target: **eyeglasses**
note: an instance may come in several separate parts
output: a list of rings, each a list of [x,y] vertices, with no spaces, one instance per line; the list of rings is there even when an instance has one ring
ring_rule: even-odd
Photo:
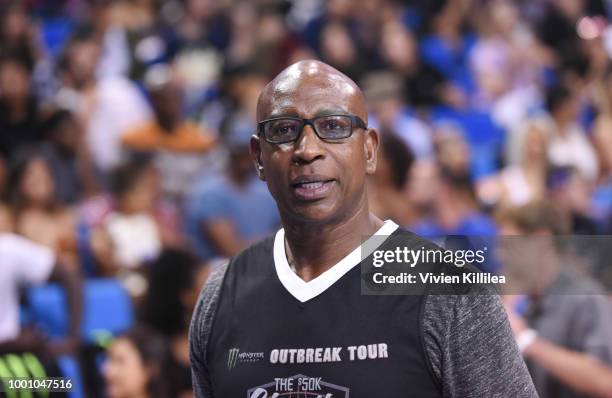
[[[354,128],[358,128],[367,129],[367,125],[360,117],[352,115],[326,115],[309,119],[305,119],[294,117],[281,117],[264,120],[258,123],[258,133],[263,136],[266,141],[273,144],[278,144],[292,142],[296,141],[300,135],[305,125],[310,125],[321,140],[328,141],[334,141],[344,139],[351,136]]]

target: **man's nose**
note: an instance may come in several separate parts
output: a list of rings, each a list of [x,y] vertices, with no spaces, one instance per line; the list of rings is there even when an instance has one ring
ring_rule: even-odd
[[[293,154],[293,158],[294,162],[299,164],[310,163],[317,159],[322,158],[324,155],[323,142],[317,135],[311,125],[305,125],[302,132],[295,143],[295,148]]]

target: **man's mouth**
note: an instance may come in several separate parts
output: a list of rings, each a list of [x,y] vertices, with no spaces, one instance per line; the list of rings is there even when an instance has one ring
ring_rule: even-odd
[[[326,177],[318,176],[301,176],[291,181],[291,186],[294,193],[299,199],[306,200],[317,200],[325,197],[334,184],[335,180]]]

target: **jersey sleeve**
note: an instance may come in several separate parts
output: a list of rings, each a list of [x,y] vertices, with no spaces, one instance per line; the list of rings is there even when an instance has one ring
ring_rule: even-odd
[[[514,338],[504,309],[499,296],[493,292],[474,292],[463,295],[426,295],[422,321],[423,340],[425,351],[435,378],[440,382],[444,397],[538,397],[537,393]]]
[[[194,396],[197,398],[213,398],[212,384],[206,361],[207,347],[218,302],[224,276],[228,266],[227,262],[214,270],[211,274],[200,295],[192,317],[189,333],[189,346]]]

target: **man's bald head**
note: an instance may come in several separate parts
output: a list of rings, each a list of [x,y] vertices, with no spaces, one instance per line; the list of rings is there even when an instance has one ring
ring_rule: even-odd
[[[337,223],[359,214],[365,218],[369,217],[365,184],[366,175],[374,173],[376,168],[376,153],[378,146],[378,136],[375,130],[361,125],[352,125],[351,135],[344,138],[326,140],[317,135],[314,124],[303,124],[295,140],[277,144],[268,142],[261,133],[251,139],[251,153],[260,178],[266,181],[271,194],[275,199],[284,222],[306,222]],[[285,69],[264,88],[258,99],[257,116],[258,122],[274,119],[271,123],[277,126],[279,131],[288,128],[281,120],[310,119],[326,120],[325,116],[331,116],[327,121],[331,129],[338,128],[336,116],[356,116],[367,122],[367,110],[363,94],[356,84],[344,74],[322,62],[309,60],[296,63]]]
[[[360,116],[367,124],[367,109],[363,93],[354,81],[341,72],[327,64],[316,60],[304,60],[291,65],[278,74],[262,91],[258,99],[257,110],[257,116],[258,122],[272,117],[282,116],[284,111],[291,113],[298,113],[301,105],[313,108],[306,103],[316,103],[322,106],[332,107]],[[309,109],[315,113],[321,109]]]

